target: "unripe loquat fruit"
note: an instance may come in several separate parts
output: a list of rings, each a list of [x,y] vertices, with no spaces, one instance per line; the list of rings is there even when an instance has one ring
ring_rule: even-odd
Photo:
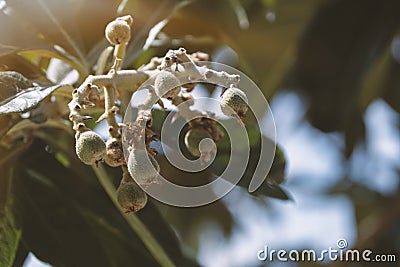
[[[148,199],[146,194],[133,180],[129,182],[121,182],[121,183],[117,190],[117,200],[119,204],[126,214],[127,213],[132,212],[136,212],[143,208],[146,204]]]
[[[248,109],[247,103],[248,101],[246,94],[241,90],[237,88],[233,87],[230,87],[223,93],[220,105],[223,113],[228,116],[234,117],[238,116],[239,118],[243,118],[245,115]]]
[[[108,41],[113,45],[126,44],[124,43],[130,42],[129,41],[131,37],[131,28],[129,24],[126,21],[117,19],[109,23],[106,27],[105,31],[105,35]]]
[[[155,79],[154,85],[157,96],[169,99],[173,99],[174,98],[179,94],[180,90],[180,82],[178,78],[170,72],[168,71],[160,71],[162,72],[158,73],[156,78]]]
[[[144,149],[135,149],[130,152],[128,160],[128,169],[129,173],[138,184],[143,185],[147,185],[151,183],[158,176],[160,169],[159,165],[155,158],[151,155]]]
[[[106,145],[100,135],[92,131],[86,131],[78,134],[77,136],[76,145],[76,153],[80,160],[84,163],[88,165],[96,164],[99,162],[103,161],[106,155]]]
[[[124,164],[124,155],[123,151],[122,142],[120,139],[116,138],[109,138],[106,143],[106,156],[105,160],[108,165],[114,167]]]

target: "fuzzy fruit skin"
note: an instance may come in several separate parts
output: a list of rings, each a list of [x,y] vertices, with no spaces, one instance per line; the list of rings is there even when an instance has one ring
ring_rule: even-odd
[[[106,155],[106,145],[101,136],[96,133],[92,131],[86,131],[79,134],[76,143],[76,153],[82,162],[88,165],[96,164],[101,161],[103,161]]]
[[[131,28],[127,22],[123,20],[114,20],[107,25],[105,31],[105,35],[108,41],[113,45],[125,44],[126,43],[130,40],[131,36]]]
[[[130,152],[128,160],[128,169],[129,173],[134,180],[139,184],[145,186],[151,184],[154,179],[158,176],[160,169],[159,165],[152,155],[148,154],[147,150],[141,149],[135,149]]]
[[[106,156],[105,160],[106,162],[109,166],[116,167],[121,165],[125,163],[123,149],[121,140],[117,138],[109,138],[106,143]]]
[[[190,153],[194,156],[200,157],[201,153],[199,148],[201,140],[208,138],[212,139],[212,137],[206,130],[199,128],[195,128],[190,130],[186,133],[184,140],[186,146]],[[210,153],[212,152],[214,147],[210,147],[203,147],[203,153]]]
[[[146,193],[133,181],[129,181],[131,182],[122,182],[118,188],[117,191],[117,200],[119,204],[126,213],[132,212],[136,212],[143,208],[146,204],[148,199]]]
[[[230,87],[223,93],[220,105],[223,113],[228,116],[234,116],[237,114],[240,118],[244,117],[248,109],[247,103],[248,99],[246,95],[243,91],[239,89],[234,87]]]
[[[164,97],[162,98],[172,99],[176,97],[179,94],[180,90],[180,82],[178,78],[174,76],[171,72],[167,71],[160,71],[162,72],[158,73],[154,83],[155,90],[158,97]]]

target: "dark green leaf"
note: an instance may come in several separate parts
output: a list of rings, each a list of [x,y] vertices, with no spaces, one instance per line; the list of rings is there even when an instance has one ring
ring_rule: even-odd
[[[252,194],[256,196],[266,196],[286,200],[290,199],[289,195],[285,191],[279,184],[283,182],[285,178],[285,171],[286,163],[284,154],[282,150],[279,146],[276,146],[275,153],[271,168],[264,181]],[[250,149],[250,155],[247,167],[243,176],[239,182],[238,185],[242,187],[247,191],[258,163],[259,163],[261,140],[262,137],[264,146],[275,146],[274,142],[270,139],[260,135],[257,129],[250,126],[246,126],[250,140],[249,139]],[[230,146],[229,140],[225,140],[218,147],[218,153],[215,161],[211,166],[212,169],[217,175],[222,173],[225,169],[228,163],[228,160],[230,156],[230,149],[226,149]]]
[[[5,100],[0,103],[0,114],[15,113],[20,113],[28,111],[38,105],[42,100],[48,96],[53,92],[58,89],[65,87],[70,87],[70,85],[54,85],[56,86],[44,87],[34,87],[26,89],[15,95]]]
[[[28,224],[23,239],[36,256],[55,265],[74,265],[73,262],[89,266],[128,266],[133,263],[142,266],[159,266],[143,243],[121,215],[101,186],[90,167],[84,165],[77,159],[73,147],[73,137],[58,130],[47,130],[44,134],[37,135],[47,143],[49,153],[44,150],[45,144],[37,141],[21,160],[21,174],[18,179],[24,182],[19,184],[23,191],[20,201],[21,212],[24,216],[24,221]],[[183,266],[198,266],[193,262],[189,265],[191,261],[185,258],[182,254],[175,234],[163,220],[155,207],[150,204],[137,214],[172,258],[174,262]],[[110,176],[115,179],[117,185],[122,174],[119,168],[110,168]],[[57,153],[62,153],[69,161],[69,167],[65,167],[56,157]]]
[[[222,201],[216,201],[204,206],[188,209],[184,209],[177,207],[173,207],[167,206],[169,216],[168,219],[178,230],[185,242],[191,242],[192,235],[202,223],[212,221],[222,229],[223,233],[227,236],[232,233],[234,222],[233,216]],[[173,183],[185,186],[199,186],[209,183],[212,179],[213,175],[210,170],[207,169],[203,171],[194,173],[181,170],[172,165],[163,155],[159,155],[155,158],[160,163],[161,175]],[[181,152],[188,157],[192,157],[186,149]],[[185,148],[183,141],[181,141],[181,147]],[[211,190],[206,194],[215,194]],[[195,248],[198,244],[192,244]]]
[[[178,266],[192,267],[199,266],[195,261],[187,258],[183,256],[180,246],[179,241],[175,233],[158,211],[156,206],[151,202],[146,205],[147,206],[138,213],[139,218],[143,221],[164,248],[168,255],[174,262]],[[186,226],[188,226],[188,221],[186,221]],[[191,218],[199,218],[194,216]]]
[[[286,200],[290,198],[287,193],[279,186],[285,179],[285,173],[286,163],[285,156],[281,148],[275,144],[272,140],[264,136],[261,136],[260,132],[254,127],[250,126],[246,126],[247,133],[249,138],[250,150],[248,162],[245,172],[238,185],[242,187],[247,191],[255,171],[260,160],[261,145],[272,148],[270,150],[275,146],[275,155],[271,167],[262,184],[252,194],[256,196],[267,196]],[[231,146],[227,133],[218,146],[218,153],[216,158],[211,167],[211,169],[215,174],[220,175],[225,169],[229,161],[231,154],[230,146]],[[240,161],[244,159],[236,159]]]
[[[199,207],[187,209],[186,208],[174,207],[169,206],[165,207],[168,222],[177,230],[184,244],[188,244],[191,249],[198,250],[202,244],[200,240],[204,229],[211,224],[217,227],[222,233],[227,238],[234,233],[235,228],[237,225],[234,217],[223,201],[215,201],[215,202]]]
[[[253,194],[257,196],[267,196],[286,200],[290,197],[278,184],[284,181],[284,175],[286,164],[284,153],[280,147],[276,146],[275,156],[270,170],[264,182]],[[260,132],[255,128],[247,125],[246,129],[249,137],[250,151],[250,156],[248,165],[244,174],[238,185],[248,190],[250,183],[259,160],[261,141]],[[230,143],[227,133],[218,145],[218,151],[217,156],[211,167],[211,171],[218,175],[224,171],[229,161],[230,153]],[[163,122],[170,112],[163,112],[159,110],[153,110],[153,127],[156,132],[160,132]],[[176,178],[171,179],[181,179],[180,184],[194,182],[199,183],[199,181],[195,179],[185,179],[186,176],[182,174],[176,174]],[[166,139],[160,140],[167,145],[174,142],[177,137],[168,135],[166,135]],[[268,138],[263,136],[263,145],[268,146],[275,146],[274,142]],[[180,146],[184,155],[190,158],[191,157],[185,148],[184,141],[180,140]],[[203,184],[209,181],[204,178],[200,182]],[[180,139],[182,139],[185,134],[181,134]],[[186,128],[183,129],[183,133],[186,129]]]
[[[19,196],[18,201],[19,212],[22,216],[25,230],[22,237],[26,245],[39,259],[57,266],[73,266],[77,263],[87,266],[124,266],[134,262],[144,266],[158,266],[138,238],[134,234],[96,181],[92,173],[82,172],[72,164],[71,168],[66,168],[44,149],[44,143],[38,142],[21,159],[24,164],[19,168],[18,183]],[[81,177],[88,174],[92,177]]]
[[[392,108],[396,110],[398,112],[400,112],[400,91],[399,89],[400,83],[398,78],[400,74],[400,64],[392,59],[389,64],[388,70],[384,78],[384,81],[382,86],[385,90],[383,96],[384,100],[390,104]]]

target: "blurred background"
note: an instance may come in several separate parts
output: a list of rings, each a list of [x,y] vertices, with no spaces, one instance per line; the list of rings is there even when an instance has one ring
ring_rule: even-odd
[[[154,56],[162,56],[170,49],[185,47],[188,52],[204,51],[210,55],[212,60],[230,65],[247,74],[260,87],[270,104],[275,120],[278,143],[285,157],[284,182],[279,195],[266,192],[250,195],[244,187],[237,187],[221,200],[203,207],[190,209],[171,207],[152,201],[138,216],[142,219],[180,266],[224,266],[366,266],[367,262],[262,262],[257,259],[257,252],[265,247],[276,250],[337,249],[337,240],[345,239],[351,249],[370,249],[374,254],[396,255],[397,262],[388,262],[381,266],[397,266],[400,259],[400,126],[400,2],[396,0],[379,1],[365,0],[206,0],[188,1],[166,0],[132,1],[98,1],[0,0],[0,70],[17,70],[27,77],[38,81],[58,83],[67,81],[75,85],[89,73],[94,73],[97,58],[107,45],[103,33],[105,25],[119,15],[131,14],[134,18],[133,33],[124,68],[139,67]],[[15,180],[36,189],[23,194],[30,196],[15,203],[22,203],[47,192],[39,186],[48,179],[64,192],[53,202],[53,198],[38,200],[36,210],[23,204],[15,205],[23,238],[17,247],[15,266],[90,266],[94,264],[91,257],[108,248],[107,243],[112,239],[119,247],[109,252],[107,266],[159,266],[143,251],[143,246],[134,233],[128,241],[118,234],[131,231],[118,219],[108,222],[115,228],[106,235],[97,238],[94,246],[82,236],[83,226],[103,232],[107,219],[118,217],[90,168],[68,173],[70,180],[53,181],[52,175],[61,171],[56,167],[43,170],[43,159],[55,161],[53,150],[61,149],[50,143],[50,151],[42,149],[46,144],[34,141],[31,147],[23,149],[12,162],[30,167],[16,176]],[[91,189],[96,197],[87,207],[96,215],[96,224],[87,222],[95,216],[75,211],[75,205],[69,206],[72,198],[85,202],[88,197],[84,188]],[[74,140],[55,131],[58,141],[70,145]],[[85,245],[87,254],[77,254],[74,247],[81,241]],[[256,124],[251,117],[246,122],[250,128]],[[3,174],[8,171],[4,161],[1,166]],[[213,95],[212,91],[203,90],[202,94]],[[34,154],[41,163],[30,160]],[[114,170],[107,170],[112,175],[120,175]],[[76,213],[85,218],[78,222]],[[135,260],[129,261],[129,255],[136,255]],[[3,189],[7,178],[1,178]],[[59,235],[65,227],[71,229]],[[56,233],[48,233],[49,226]],[[43,220],[50,224],[44,227]],[[2,197],[3,204],[8,202]]]

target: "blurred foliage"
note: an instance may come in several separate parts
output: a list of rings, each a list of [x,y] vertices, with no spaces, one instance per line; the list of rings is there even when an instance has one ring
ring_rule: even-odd
[[[363,144],[365,135],[364,112],[374,99],[383,98],[395,111],[400,112],[399,74],[400,44],[393,41],[399,32],[400,18],[397,14],[400,4],[398,0],[388,0],[381,4],[371,0],[309,0],[305,1],[287,0],[203,0],[189,1],[167,0],[133,1],[93,0],[84,1],[14,0],[0,2],[0,71],[16,71],[33,81],[46,92],[30,106],[29,117],[18,113],[0,114],[0,266],[20,266],[29,252],[33,252],[38,258],[56,266],[105,266],[125,266],[133,263],[139,266],[160,266],[158,262],[107,196],[92,169],[79,162],[74,152],[72,131],[67,118],[67,105],[73,86],[77,86],[87,75],[96,72],[96,60],[107,45],[103,34],[106,24],[119,15],[132,14],[134,18],[133,39],[128,48],[125,67],[142,65],[155,55],[162,56],[169,49],[184,47],[189,51],[203,51],[212,55],[223,47],[230,47],[238,56],[238,67],[255,81],[269,100],[281,89],[292,89],[304,96],[308,103],[307,118],[313,126],[325,132],[344,132],[346,144],[344,154],[349,158],[357,145]],[[215,223],[228,238],[236,226],[234,218],[222,200],[197,209],[174,208],[151,201],[149,205],[137,214],[177,266],[197,266],[195,259],[204,225]],[[345,176],[328,194],[346,194],[354,204],[358,230],[357,247],[367,247],[377,252],[398,251],[400,215],[399,196],[385,196],[350,180]],[[182,184],[197,184],[209,181],[214,176],[210,171],[194,175],[192,180],[185,179],[187,174],[171,168],[160,155],[158,160],[165,175]],[[257,157],[260,137],[252,121],[246,129],[252,134],[251,161],[241,185],[247,188]],[[290,198],[284,189],[265,182],[254,195],[262,199],[267,196],[283,199]],[[1,85],[0,92],[1,108],[21,96],[20,91]],[[279,147],[270,177],[284,177],[285,159]],[[225,150],[211,170],[217,174],[223,169],[224,157],[230,152]],[[118,184],[121,172],[107,168],[107,174],[114,185]],[[74,70],[80,75],[76,80],[67,80]],[[61,81],[73,85],[60,88],[57,84]],[[163,121],[162,114],[154,118]]]
[[[399,1],[389,1],[382,5],[376,5],[375,1],[332,1],[321,8],[314,16],[301,39],[297,57],[294,67],[297,85],[309,96],[309,107],[307,116],[314,126],[324,131],[344,131],[346,138],[346,155],[350,156],[357,142],[363,141],[365,132],[362,116],[369,103],[375,99],[368,95],[372,93],[374,97],[383,97],[391,88],[386,89],[374,86],[374,90],[381,90],[386,93],[380,95],[373,92],[365,92],[363,81],[370,75],[369,70],[376,62],[386,49],[390,49],[390,43],[399,26],[400,22],[396,11],[400,6]],[[357,10],[357,18],[355,18],[355,10]]]

